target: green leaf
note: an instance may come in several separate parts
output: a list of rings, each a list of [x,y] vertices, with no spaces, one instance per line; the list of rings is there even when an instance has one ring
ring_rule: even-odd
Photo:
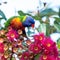
[[[58,24],[54,24],[54,26],[59,33],[60,31],[60,25]]]
[[[2,18],[3,19],[7,20],[7,19],[4,13],[2,13],[4,12],[0,10],[0,15]],[[1,20],[1,19],[0,18],[0,20]]]
[[[59,50],[60,48],[60,37],[57,41],[57,46]]]
[[[50,29],[51,31],[50,26],[49,24],[46,24],[47,29],[46,30],[46,35],[49,36],[50,34]]]
[[[15,60],[14,56],[13,58],[12,56],[12,60]]]
[[[34,60],[38,60],[40,56],[40,54],[37,54],[34,59]]]
[[[27,15],[32,16],[32,15],[28,13],[24,13],[24,12],[20,10],[19,12],[18,10],[18,14],[21,16],[23,16]]]
[[[25,13],[24,12],[20,10],[19,12],[18,10],[18,14],[21,16],[25,16]]]
[[[36,15],[31,17],[35,18],[33,19],[40,20],[41,19],[40,16]]]
[[[60,20],[60,18],[56,17],[54,17],[55,19],[54,23],[55,23],[59,24]]]
[[[59,8],[59,13],[58,14],[60,18],[60,6]]]
[[[48,8],[40,12],[40,16],[43,17],[44,16],[48,16],[48,17],[53,15],[57,15],[58,13],[50,8]]]
[[[3,18],[0,18],[1,21]]]
[[[44,23],[41,24],[41,22],[39,28],[38,26],[38,31],[44,33],[46,36],[46,24]]]

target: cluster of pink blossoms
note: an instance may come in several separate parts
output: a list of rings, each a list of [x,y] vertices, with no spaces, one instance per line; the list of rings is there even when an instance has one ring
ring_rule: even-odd
[[[58,56],[58,50],[56,44],[51,38],[46,36],[42,33],[37,34],[33,36],[34,42],[33,42],[30,40],[29,39],[25,40],[24,41],[24,37],[23,34],[21,30],[14,30],[14,29],[10,27],[6,30],[1,30],[0,33],[0,56],[2,60],[8,60],[10,57],[10,60],[13,60],[11,59],[14,53],[15,54],[16,54],[20,60],[55,60],[60,60],[60,58]],[[38,58],[36,59],[36,56],[38,56]],[[22,39],[21,37],[22,35]]]
[[[35,58],[38,54],[39,56],[39,58],[37,60],[60,60],[58,57],[58,51],[56,45],[57,44],[53,41],[52,41],[50,37],[46,37],[43,33],[39,33],[38,35],[34,35],[34,42],[29,45],[28,47],[28,51],[24,52],[22,53],[24,54],[22,54],[20,59],[23,60],[30,60],[30,58],[34,57],[33,58],[32,60],[36,60]],[[32,54],[32,55],[31,56],[31,54]]]

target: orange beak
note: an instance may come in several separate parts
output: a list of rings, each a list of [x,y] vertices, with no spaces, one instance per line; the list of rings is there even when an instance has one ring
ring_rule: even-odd
[[[34,28],[34,24],[30,25],[33,27],[31,28]]]

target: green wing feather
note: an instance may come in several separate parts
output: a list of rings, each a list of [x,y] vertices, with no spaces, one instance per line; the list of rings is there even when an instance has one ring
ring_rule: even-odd
[[[22,18],[19,16],[14,16],[10,18],[6,21],[5,26],[6,27],[8,27],[9,26],[12,19],[17,17]]]

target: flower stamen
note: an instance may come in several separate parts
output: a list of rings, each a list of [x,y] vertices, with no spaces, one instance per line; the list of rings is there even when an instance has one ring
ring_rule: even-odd
[[[44,54],[43,59],[46,60],[47,58],[46,54],[45,56]]]
[[[42,40],[42,37],[40,35],[39,40]]]
[[[38,50],[38,47],[34,47],[34,50]]]

